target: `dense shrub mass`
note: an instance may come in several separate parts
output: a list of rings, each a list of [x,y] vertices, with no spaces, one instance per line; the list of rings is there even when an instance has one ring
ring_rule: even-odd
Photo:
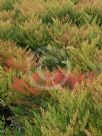
[[[102,136],[102,1],[100,0],[0,0],[0,136]]]

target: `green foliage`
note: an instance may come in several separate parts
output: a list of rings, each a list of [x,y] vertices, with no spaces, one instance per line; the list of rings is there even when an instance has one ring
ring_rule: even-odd
[[[29,133],[36,136],[41,136],[39,135],[45,136],[49,135],[52,136],[59,135],[64,136],[77,135],[75,136],[90,135],[101,136],[102,132],[101,127],[102,127],[101,116],[102,109],[101,106],[102,102],[100,101],[101,102],[96,101],[100,99],[96,98],[94,98],[95,91],[91,90],[93,86],[92,84],[91,86],[82,84],[82,85],[78,87],[75,91],[76,92],[68,92],[68,90],[62,93],[63,92],[54,91],[50,92],[52,99],[49,100],[51,101],[47,101],[47,106],[45,109],[41,108],[41,115],[39,114],[34,114],[34,124],[33,128],[27,121],[26,123],[27,128],[25,128],[26,133],[29,134]],[[96,94],[99,95],[100,95],[101,87],[101,85],[99,89],[98,87]],[[102,98],[102,93],[101,95],[101,100]],[[95,82],[99,82],[98,80]],[[35,130],[36,128],[36,132]]]
[[[60,66],[62,68],[71,69],[71,67],[69,59],[66,52],[64,52],[66,51],[60,48],[56,48],[56,46],[54,47],[50,45],[49,45],[46,52],[43,52],[43,54],[41,58],[41,66],[42,68],[46,68],[46,67],[51,70],[54,70],[55,68]]]
[[[43,25],[41,21],[37,19],[33,20],[29,20],[27,21],[22,25],[20,27],[22,34],[20,37],[19,42],[23,41],[24,42],[20,44],[27,46],[28,44],[30,48],[35,51],[40,48],[46,47],[48,44],[50,40],[50,37],[47,30],[47,26]]]
[[[8,10],[13,10],[13,4],[19,0],[9,0],[11,1],[7,0],[4,0],[4,1],[1,8],[3,10],[10,11]]]
[[[98,51],[97,47],[96,46],[96,42],[94,41],[90,44],[86,42],[82,44],[79,48],[73,48],[68,50],[69,55],[70,59],[70,60],[72,63],[73,67],[77,69],[78,67],[79,69],[80,70],[85,72],[88,71],[95,71],[97,72],[102,71],[101,62],[101,56],[99,60],[98,58],[98,53],[101,54],[102,50]]]
[[[9,135],[20,136],[102,136],[102,1],[100,0],[28,0],[0,0],[0,107],[0,135],[4,135],[11,136]],[[32,85],[31,76],[33,72],[39,69],[43,71],[47,68],[53,72],[59,67],[63,68],[62,71],[66,70],[70,73],[79,74],[80,76],[76,78],[72,75],[71,80],[69,77],[69,82],[76,85],[73,89],[61,87],[57,89],[49,90],[45,90],[39,95],[32,95],[32,94],[28,96],[15,91],[11,86],[14,81],[18,80],[15,85],[22,93],[22,87],[24,92],[28,89],[31,92],[38,91]],[[6,122],[4,109],[9,107],[9,110],[13,113],[14,117],[10,116],[13,120],[15,122],[13,127],[7,126],[5,131],[4,128]],[[60,75],[57,75],[58,80],[64,78]],[[94,76],[89,75],[91,71]],[[47,72],[47,79],[49,79],[49,75]],[[36,81],[38,78],[36,74],[35,74]],[[36,65],[35,61],[34,54],[36,57]],[[79,84],[75,83],[78,79]],[[88,81],[85,80],[89,77]],[[82,76],[85,74],[85,77]],[[40,88],[39,91],[42,91]]]

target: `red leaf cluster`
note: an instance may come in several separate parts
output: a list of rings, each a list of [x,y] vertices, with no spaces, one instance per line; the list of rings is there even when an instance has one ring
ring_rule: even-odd
[[[34,95],[38,93],[38,90],[37,89],[30,86],[27,82],[22,79],[16,78],[14,78],[14,82],[11,84],[10,88],[15,90],[20,93],[26,95],[33,94]]]
[[[36,86],[31,86],[25,81],[23,79],[15,78],[14,81],[11,86],[12,88],[20,93],[29,95],[30,93],[34,95],[40,92],[42,88],[46,90],[46,88],[48,88],[53,87],[53,89],[55,85],[58,85],[64,88],[65,87],[67,87],[72,90],[73,89],[79,84],[83,81],[92,82],[94,78],[94,74],[92,73],[83,74],[79,74],[71,73],[62,69],[56,69],[55,71],[51,72],[47,70],[43,71],[43,79],[39,72],[36,72],[32,74],[33,83],[36,83]]]

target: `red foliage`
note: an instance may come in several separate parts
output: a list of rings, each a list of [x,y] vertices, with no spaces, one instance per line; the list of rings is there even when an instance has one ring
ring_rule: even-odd
[[[11,59],[7,59],[6,63],[4,63],[8,66],[13,66],[14,64],[13,60]]]
[[[52,73],[50,71],[46,70],[44,74],[45,76],[45,86],[47,87],[51,87],[52,85]]]
[[[65,85],[71,89],[74,89],[78,83],[77,76],[73,74],[69,74],[67,77],[67,81],[66,81]]]
[[[94,79],[94,75],[93,73],[83,74],[76,74],[67,72],[61,69],[58,69],[56,70],[52,72],[51,72],[47,70],[43,72],[44,77],[42,80],[42,78],[38,72],[36,72],[32,74],[33,80],[33,81],[38,84],[35,84],[38,86],[31,87],[27,82],[22,79],[15,78],[13,83],[11,87],[17,91],[24,94],[28,95],[30,93],[34,95],[41,91],[41,86],[44,89],[48,88],[53,87],[56,85],[60,85],[62,87],[67,87],[72,90],[73,89],[79,84],[83,81],[90,82]],[[41,81],[43,80],[42,84],[41,84],[40,80]]]
[[[46,74],[44,74],[45,76],[45,81],[50,81],[52,77],[52,73],[46,69],[44,73]]]
[[[21,93],[26,93],[26,89],[28,89],[28,87],[24,80],[16,78],[14,78],[14,81],[12,85],[11,84],[11,88],[12,88]]]
[[[15,78],[14,77],[14,81],[11,85],[10,88],[15,90],[20,93],[25,95],[29,95],[30,93],[34,95],[35,94],[39,91],[37,89],[32,87],[27,84],[29,83],[26,83],[23,79]]]
[[[61,69],[57,69],[54,73],[54,78],[53,83],[55,84],[59,84],[63,81],[64,81],[66,77],[65,72],[65,71]]]
[[[10,69],[13,69],[14,65],[14,63],[12,59],[7,59],[4,63],[4,70],[5,72],[9,72]]]
[[[34,79],[37,83],[38,82],[40,81],[40,77],[39,72],[38,74],[37,72],[32,75],[33,77],[33,81]]]

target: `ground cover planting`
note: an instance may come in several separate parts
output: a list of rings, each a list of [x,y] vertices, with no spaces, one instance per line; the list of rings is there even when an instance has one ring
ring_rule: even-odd
[[[0,0],[0,136],[102,136],[102,1],[100,0]]]

